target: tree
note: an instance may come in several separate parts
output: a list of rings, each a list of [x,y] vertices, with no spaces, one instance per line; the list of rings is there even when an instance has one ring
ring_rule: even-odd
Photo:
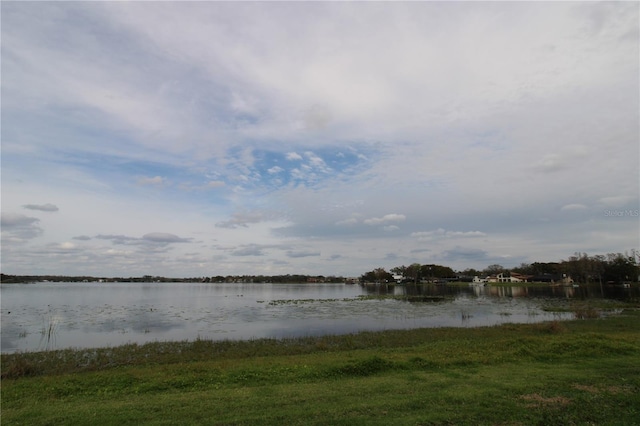
[[[479,271],[473,268],[468,268],[460,272],[460,275],[470,277],[478,276],[481,275],[481,271]]]
[[[495,275],[505,271],[504,267],[498,264],[492,264],[487,267],[483,272],[488,275]]]
[[[434,264],[427,264],[421,266],[421,272],[422,276],[430,280],[441,278],[451,278],[456,277],[455,271],[451,268],[447,266],[440,265]]]
[[[516,272],[522,274],[529,275],[533,275],[533,266],[527,263],[521,263],[519,267],[512,268],[512,272]]]
[[[577,252],[567,260],[560,263],[560,271],[570,276],[576,282],[584,283],[596,281],[600,281],[603,273],[603,266],[604,256],[589,256],[585,253]]]
[[[361,276],[361,282],[370,282],[381,283],[388,282],[393,280],[393,276],[383,268],[377,268],[372,271],[366,273]]]
[[[406,268],[405,276],[413,280],[413,282],[417,284],[421,277],[421,265],[417,263],[414,263],[410,265],[410,266]]]
[[[398,266],[393,268],[390,270],[392,273],[404,276],[406,276],[407,267],[403,265],[402,266]]]
[[[605,281],[609,282],[610,281],[618,283],[626,281],[636,281],[638,277],[638,265],[636,264],[635,255],[633,256],[624,255],[621,253],[611,253],[607,255],[608,260],[603,273]]]

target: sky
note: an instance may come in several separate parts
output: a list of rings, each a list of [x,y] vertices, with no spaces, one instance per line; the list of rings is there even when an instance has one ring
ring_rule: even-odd
[[[460,270],[498,264],[510,268],[524,263],[560,261],[582,251],[591,255],[640,249],[639,186],[640,105],[639,2],[1,2],[1,270],[7,274],[43,274],[124,277],[148,275],[172,277],[298,274],[356,276],[379,267],[434,263]]]

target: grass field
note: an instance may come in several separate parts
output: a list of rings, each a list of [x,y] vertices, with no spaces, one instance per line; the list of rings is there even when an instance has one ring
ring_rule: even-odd
[[[2,355],[2,425],[101,424],[310,425],[537,425],[640,425],[640,310],[626,308],[621,314],[605,318],[523,325],[509,325],[472,329],[422,329],[284,340],[167,342],[102,349]]]

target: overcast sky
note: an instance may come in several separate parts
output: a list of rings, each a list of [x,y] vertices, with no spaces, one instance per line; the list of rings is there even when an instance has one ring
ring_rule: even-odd
[[[378,267],[435,263],[459,269],[566,259],[578,250],[593,255],[639,248],[639,6],[638,2],[342,3],[2,2],[2,272],[12,274],[55,274],[107,276],[163,275],[167,277],[291,273],[356,276]]]

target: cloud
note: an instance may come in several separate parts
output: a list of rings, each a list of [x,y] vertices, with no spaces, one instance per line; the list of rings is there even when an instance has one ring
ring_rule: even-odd
[[[569,162],[564,160],[559,154],[547,154],[540,160],[536,164],[536,168],[542,172],[557,172],[562,170],[568,168]]]
[[[301,155],[300,155],[295,152],[290,152],[286,154],[286,159],[290,161],[299,161],[303,159]]]
[[[21,214],[9,213],[2,213],[0,223],[3,228],[8,229],[33,226],[35,223],[39,222],[39,219],[33,217],[29,217]]]
[[[287,251],[286,255],[290,258],[299,258],[310,257],[319,256],[322,254],[318,251]]]
[[[154,232],[155,233],[150,233],[143,235],[142,240],[151,242],[156,243],[166,244],[177,243],[184,243],[191,242],[192,238],[182,238],[177,236],[173,234],[168,233]]]
[[[446,250],[440,255],[441,259],[449,261],[458,261],[460,260],[477,263],[480,262],[488,262],[493,259],[487,251],[481,249],[456,246],[456,247],[452,249]]]
[[[328,167],[326,163],[321,157],[310,151],[306,151],[304,155],[307,160],[307,164],[312,168],[326,173],[331,171],[331,168]]]
[[[176,243],[185,243],[192,242],[193,238],[183,238],[170,233],[156,232],[148,233],[139,238],[125,235],[103,234],[98,234],[93,238],[100,240],[107,240],[111,241],[115,244],[128,245],[136,245],[149,244],[164,245]],[[74,237],[74,239],[83,240],[88,240],[91,238],[82,236],[83,237]]]
[[[391,253],[387,253],[384,258],[389,261],[398,261],[400,258],[398,254],[397,253],[389,252]]]
[[[331,114],[329,110],[326,106],[318,105],[316,104],[309,108],[304,114],[304,121],[306,129],[316,131],[325,129],[331,121]]]
[[[357,224],[359,220],[353,217],[343,220],[339,221],[335,223],[338,226],[352,226]]]
[[[187,7],[179,3],[111,2],[6,2],[2,8],[2,212],[28,211],[41,219],[3,228],[2,268],[27,274],[37,268],[66,275],[75,271],[125,275],[155,271],[173,276],[208,275],[213,258],[220,273],[328,271],[354,276],[378,266],[423,261],[415,251],[429,245],[428,261],[441,260],[465,267],[464,249],[491,250],[481,262],[499,259],[493,252],[527,257],[528,261],[554,261],[577,251],[607,254],[637,246],[638,221],[605,219],[603,209],[637,209],[639,117],[638,4],[633,2],[599,3],[474,2],[464,7],[446,2],[351,2],[251,3],[197,2]],[[200,256],[192,256],[193,244],[172,244],[170,238],[143,239],[139,230],[162,230],[175,236],[197,236]],[[65,208],[54,215],[27,206],[44,196]],[[230,256],[232,248],[249,251],[252,242],[263,256],[255,259]],[[340,253],[339,259],[291,257],[287,253]],[[58,245],[70,240],[83,249],[63,251]],[[396,253],[397,260],[383,258],[386,252]]]
[[[9,241],[20,242],[38,237],[43,234],[43,229],[37,225],[40,221],[38,218],[26,216],[22,214],[10,213],[5,213],[1,213],[0,226],[2,230],[2,234],[5,239]]]
[[[215,181],[210,181],[206,183],[205,187],[208,189],[213,189],[222,187],[226,185],[225,182],[217,180],[213,180]]]
[[[638,201],[638,196],[619,195],[617,196],[610,196],[604,197],[599,199],[598,202],[608,207],[622,207],[634,201]]]
[[[569,204],[562,206],[560,210],[563,211],[570,211],[583,210],[587,209],[586,205],[575,203],[573,204]]]
[[[424,253],[429,252],[432,250],[425,248],[420,248],[418,249],[414,249],[410,250],[410,253]]]
[[[109,240],[116,244],[129,244],[133,242],[139,241],[139,238],[122,235],[106,234],[98,234],[93,238],[101,240]]]
[[[398,214],[392,213],[393,214],[388,214],[381,217],[376,218],[376,217],[364,220],[363,223],[369,225],[380,225],[389,223],[394,222],[400,222],[405,220],[406,216],[402,214]]]
[[[79,235],[81,236],[76,236],[71,239],[83,241],[87,241],[91,240],[91,237],[84,235]]]
[[[239,227],[246,227],[250,224],[262,222],[264,219],[262,212],[245,212],[243,213],[233,213],[231,220],[216,223],[216,227],[224,228],[235,229]]]
[[[449,239],[450,238],[471,238],[484,237],[488,235],[484,232],[476,231],[448,231],[444,229],[440,228],[432,231],[420,231],[411,233],[411,236],[421,240]]]
[[[234,250],[231,253],[232,256],[264,256],[263,248],[256,245],[248,245],[248,246]]]
[[[57,206],[56,206],[52,204],[48,203],[43,205],[29,204],[24,205],[22,206],[26,209],[35,210],[46,212],[55,212],[59,210]]]
[[[160,186],[166,183],[166,179],[160,176],[155,176],[153,177],[139,177],[137,181],[138,185],[143,185]]]

